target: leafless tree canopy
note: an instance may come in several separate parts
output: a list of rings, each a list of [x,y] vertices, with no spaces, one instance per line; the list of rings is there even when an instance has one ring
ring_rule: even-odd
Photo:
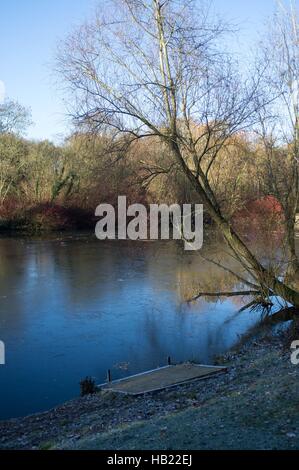
[[[29,110],[24,107],[15,101],[7,100],[2,104],[0,104],[0,134],[15,132],[16,133],[23,132],[31,123]]]
[[[271,99],[258,108],[259,122],[257,132],[261,139],[267,157],[268,183],[272,190],[272,194],[279,200],[284,210],[286,221],[287,242],[290,252],[290,273],[299,273],[299,267],[296,254],[294,229],[299,195],[299,176],[298,172],[299,154],[299,33],[298,12],[293,1],[287,8],[283,2],[278,1],[275,15],[269,26],[267,35],[263,39],[260,49],[260,60],[265,66],[265,73],[263,79],[265,83],[264,89]],[[279,164],[280,172],[275,168]]]
[[[193,2],[118,1],[111,3],[108,13],[100,14],[90,23],[85,25],[68,39],[59,56],[60,69],[76,97],[75,117],[98,128],[107,125],[112,126],[119,131],[129,133],[139,137],[143,135],[163,135],[175,127],[183,144],[187,146],[200,141],[207,143],[208,132],[223,137],[244,126],[253,109],[248,107],[252,101],[252,94],[256,89],[242,84],[230,57],[221,50],[221,44],[229,30],[229,26],[209,17],[209,9],[203,3],[195,11]],[[205,134],[191,139],[190,129],[192,122],[206,126]]]
[[[299,304],[299,294],[276,278],[274,274],[263,266],[240,238],[224,215],[211,184],[210,174],[221,153],[220,151],[235,134],[251,127],[258,119],[260,110],[265,109],[272,97],[264,91],[266,66],[259,67],[253,78],[245,80],[241,78],[235,63],[222,46],[231,30],[229,26],[211,16],[209,6],[203,2],[164,0],[120,0],[109,3],[103,15],[100,11],[91,22],[83,26],[62,45],[58,61],[59,68],[72,94],[74,119],[79,123],[88,124],[95,132],[106,128],[114,129],[115,134],[130,136],[133,140],[157,135],[173,156],[173,162],[187,178],[199,196],[233,252],[250,277],[250,283],[265,296],[280,295],[292,303]],[[168,171],[161,155],[157,174]],[[152,168],[151,179],[156,174]]]

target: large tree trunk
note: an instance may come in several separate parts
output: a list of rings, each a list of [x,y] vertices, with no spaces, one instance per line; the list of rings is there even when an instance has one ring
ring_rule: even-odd
[[[278,279],[268,270],[261,264],[241,239],[229,223],[223,216],[220,210],[210,198],[207,193],[207,189],[202,186],[202,184],[186,164],[182,155],[178,144],[172,139],[169,144],[175,156],[192,185],[199,195],[206,209],[224,237],[229,246],[241,261],[247,266],[247,270],[255,277],[261,289],[261,292],[267,292],[268,295],[276,295],[281,297],[294,306],[299,307],[299,292]]]
[[[299,264],[296,252],[295,237],[295,231],[296,215],[294,215],[286,222],[286,236],[287,246],[289,254],[288,255],[288,265],[286,275],[286,282],[291,283],[299,278]]]
[[[299,276],[299,264],[298,259],[296,254],[295,237],[295,232],[296,216],[298,204],[299,192],[299,173],[298,169],[299,147],[299,118],[296,113],[296,119],[294,129],[294,152],[292,157],[293,181],[292,187],[289,196],[290,213],[287,214],[286,227],[287,232],[286,235],[289,252],[289,263],[287,271],[286,282],[292,282],[298,280]],[[298,113],[297,107],[295,107],[295,112]]]

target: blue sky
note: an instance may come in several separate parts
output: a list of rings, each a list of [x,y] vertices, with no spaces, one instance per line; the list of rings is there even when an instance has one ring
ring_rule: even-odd
[[[3,82],[5,86],[6,96],[17,100],[22,104],[31,107],[33,120],[35,124],[28,132],[28,137],[36,139],[43,139],[47,138],[57,140],[67,132],[67,125],[62,97],[57,87],[51,68],[53,64],[58,41],[62,39],[76,26],[89,17],[97,4],[105,5],[105,0],[0,0],[0,99],[3,92]],[[263,30],[266,21],[273,11],[276,0],[214,0],[214,9],[223,16],[239,24],[240,30],[237,41],[233,46],[235,50],[240,49],[244,54],[252,48],[258,37],[257,32]]]

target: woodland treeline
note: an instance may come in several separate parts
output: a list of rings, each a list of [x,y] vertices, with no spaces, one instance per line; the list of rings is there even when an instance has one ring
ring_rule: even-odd
[[[72,220],[82,226],[90,224],[96,207],[99,203],[106,202],[116,205],[118,196],[125,194],[130,202],[169,204],[200,203],[202,199],[190,185],[187,179],[172,162],[171,156],[166,146],[161,145],[158,138],[152,137],[132,143],[121,139],[117,141],[107,133],[103,135],[76,133],[67,138],[62,145],[56,145],[48,140],[37,142],[21,137],[17,132],[10,131],[0,133],[0,213],[2,224],[32,217],[32,229],[55,228],[55,223],[61,224],[59,228],[68,228]],[[289,151],[288,147],[276,146],[269,152],[265,150],[264,141],[260,136],[242,132],[229,139],[221,150],[221,156],[211,169],[210,176],[211,186],[228,217],[240,212],[242,208],[246,210],[251,202],[270,195],[282,203],[287,196],[287,181],[291,179],[291,169],[285,165],[281,166],[281,161],[285,162]],[[73,220],[71,215],[76,215],[75,219],[83,217],[83,220]]]

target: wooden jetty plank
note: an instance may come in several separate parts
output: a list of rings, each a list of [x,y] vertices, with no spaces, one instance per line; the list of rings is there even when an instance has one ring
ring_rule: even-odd
[[[127,394],[136,395],[152,392],[175,386],[190,381],[203,379],[222,372],[226,372],[227,368],[223,367],[199,365],[188,363],[183,364],[173,365],[167,366],[119,380],[100,386],[104,389]]]

